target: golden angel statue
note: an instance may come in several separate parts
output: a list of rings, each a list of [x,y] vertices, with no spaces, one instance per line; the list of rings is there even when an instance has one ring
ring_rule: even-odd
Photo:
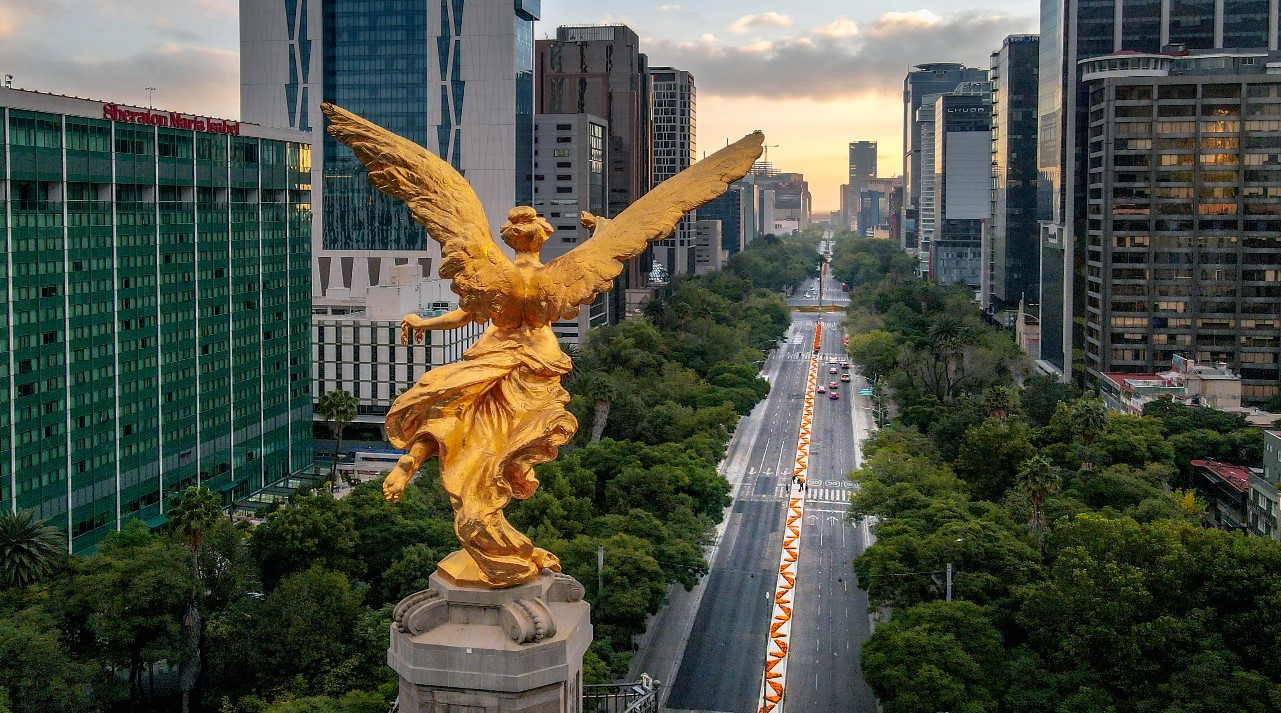
[[[442,481],[455,513],[455,530],[463,549],[444,558],[438,568],[458,584],[501,589],[537,579],[544,568],[561,569],[556,556],[539,548],[507,522],[502,511],[512,498],[529,498],[538,486],[533,466],[552,460],[577,429],[576,419],[564,408],[570,399],[559,380],[572,369],[550,326],[554,320],[574,318],[582,306],[611,288],[625,261],[641,254],[650,242],[669,236],[683,214],[723,194],[731,183],[746,175],[762,150],[763,136],[759,131],[731,144],[655,188],[611,221],[583,212],[582,221],[593,236],[569,252],[542,265],[538,252],[554,229],[530,207],[514,207],[501,229],[502,240],[516,253],[513,261],[493,241],[481,203],[465,179],[444,161],[423,148],[334,105],[323,104],[331,136],[350,147],[369,171],[369,181],[379,190],[406,203],[413,216],[441,246],[440,276],[452,280],[451,289],[459,295],[459,309],[429,319],[407,314],[402,323],[402,342],[421,341],[426,331],[489,322],[488,328],[460,361],[430,370],[393,403],[386,420],[388,440],[407,452],[384,481],[384,496],[395,501],[426,459],[438,455]]]

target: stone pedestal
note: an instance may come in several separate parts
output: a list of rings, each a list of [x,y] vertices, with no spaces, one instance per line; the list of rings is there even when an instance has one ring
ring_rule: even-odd
[[[430,577],[430,588],[406,598],[396,607],[387,662],[400,676],[400,713],[581,713],[582,658],[593,638],[588,605],[582,598],[585,590],[574,578],[546,571],[534,582],[507,589],[480,589],[456,585],[438,571]]]

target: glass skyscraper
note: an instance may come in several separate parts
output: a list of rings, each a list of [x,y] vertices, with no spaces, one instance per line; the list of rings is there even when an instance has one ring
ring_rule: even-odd
[[[540,12],[540,0],[400,0],[372,3],[362,0],[241,0],[241,94],[244,119],[265,125],[320,130],[319,102],[331,101],[415,142],[449,162],[464,175],[479,196],[495,233],[513,206],[532,202],[533,150],[533,24]],[[314,183],[320,187],[314,245],[315,295],[337,288],[360,296],[368,286],[386,283],[394,266],[417,264],[424,278],[436,275],[440,250],[399,201],[387,198],[368,185],[365,170],[346,147],[326,136],[319,141]]]
[[[311,154],[308,135],[183,114],[0,88],[0,232],[6,244],[0,286],[9,306],[0,320],[0,509],[30,511],[67,534],[69,550],[84,552],[131,517],[160,525],[170,495],[194,483],[212,488],[227,505],[311,464],[310,324]]]
[[[983,257],[983,289],[980,302],[991,312],[1014,307],[1022,300],[1030,305],[1038,304],[1040,231],[1037,219],[1037,186],[1036,143],[1039,49],[1039,38],[1035,35],[1013,35],[1005,38],[1001,49],[992,55],[991,80],[993,84],[992,105],[992,204]]]

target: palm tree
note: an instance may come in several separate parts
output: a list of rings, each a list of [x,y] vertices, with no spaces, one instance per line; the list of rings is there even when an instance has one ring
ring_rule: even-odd
[[[22,588],[48,577],[56,570],[66,556],[66,539],[63,534],[35,520],[34,513],[27,510],[15,513],[0,513],[0,589]]]
[[[956,379],[956,371],[959,359],[970,336],[970,328],[962,321],[948,314],[944,314],[935,319],[927,329],[928,346],[946,363],[946,381],[942,395],[945,401],[951,399]]]
[[[594,410],[590,443],[597,443],[602,436],[606,426],[612,402],[617,395],[616,389],[609,377],[600,372],[584,372],[575,379],[575,390],[594,404]]]
[[[1047,525],[1043,509],[1047,496],[1056,491],[1061,481],[1061,474],[1049,459],[1041,455],[1036,455],[1023,462],[1018,471],[1017,482],[1019,488],[1029,500],[1031,504],[1028,526],[1031,533],[1039,535]]]
[[[335,478],[337,461],[341,450],[342,435],[344,428],[356,418],[357,402],[354,396],[345,390],[338,389],[326,393],[321,397],[316,409],[329,424],[335,438],[334,461],[330,476],[331,480]]]
[[[217,495],[207,488],[191,486],[174,498],[167,514],[170,531],[186,543],[191,553],[192,565],[190,603],[183,618],[184,638],[190,649],[191,655],[185,656],[180,665],[180,689],[182,693],[182,712],[190,711],[190,693],[195,687],[200,675],[200,648],[202,621],[198,605],[200,576],[199,553],[207,533],[223,515]]]
[[[192,599],[196,597],[200,571],[199,566],[199,553],[207,533],[223,515],[218,495],[207,488],[192,486],[172,498],[167,515],[169,530],[187,545],[192,555]]]
[[[1018,413],[1020,404],[1018,390],[1010,387],[1002,386],[995,386],[986,390],[983,395],[983,403],[988,412],[990,417],[995,418],[1005,424],[1009,416]]]
[[[1082,466],[1083,470],[1092,470],[1092,456],[1090,447],[1097,436],[1105,430],[1107,423],[1107,409],[1102,400],[1096,397],[1087,397],[1076,400],[1072,408],[1072,418],[1074,426],[1079,430],[1085,449],[1085,458]]]

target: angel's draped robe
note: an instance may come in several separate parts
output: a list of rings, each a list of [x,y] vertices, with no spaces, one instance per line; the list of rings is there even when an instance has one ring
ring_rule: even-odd
[[[398,448],[407,448],[416,441],[428,447],[427,457],[439,455],[441,480],[455,511],[455,531],[464,548],[441,561],[440,568],[460,584],[502,588],[532,580],[545,568],[560,569],[556,556],[532,545],[531,541],[507,522],[502,511],[512,498],[526,499],[539,487],[532,466],[551,460],[577,429],[577,421],[564,407],[570,399],[559,379],[572,369],[572,361],[557,348],[554,355],[539,352],[530,339],[504,335],[505,331],[493,326],[457,362],[429,370],[393,403],[386,420],[388,440]]]

